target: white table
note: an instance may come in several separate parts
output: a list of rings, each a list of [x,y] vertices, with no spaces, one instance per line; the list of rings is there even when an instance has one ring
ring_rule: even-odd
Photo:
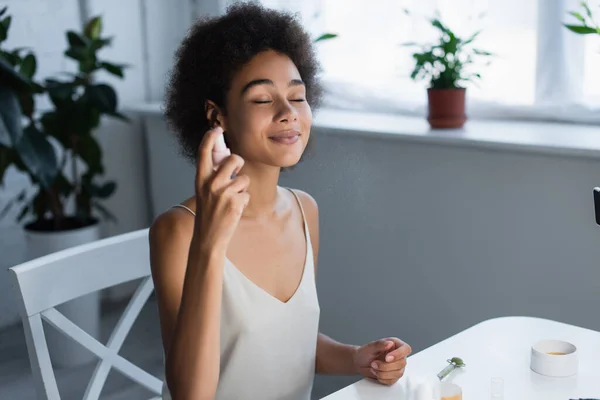
[[[460,333],[409,357],[405,375],[395,386],[387,387],[365,380],[356,383],[326,397],[327,400],[355,400],[388,399],[405,400],[406,376],[434,375],[447,365],[446,360],[453,357],[461,357],[467,366],[464,370],[456,370],[444,381],[451,381],[462,387],[464,400],[490,400],[490,383],[492,377],[501,377],[504,381],[504,400],[564,400],[584,398],[600,398],[600,332],[548,320],[528,317],[503,317],[489,320],[478,324]],[[556,339],[568,341],[576,345],[579,353],[579,371],[577,375],[565,378],[551,378],[540,375],[530,370],[530,350],[532,344],[543,339]]]

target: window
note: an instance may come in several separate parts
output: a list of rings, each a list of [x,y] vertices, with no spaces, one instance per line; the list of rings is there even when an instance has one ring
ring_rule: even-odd
[[[567,12],[581,10],[580,0],[356,0],[261,0],[266,6],[300,13],[305,25],[314,36],[327,32],[339,34],[335,39],[318,43],[319,56],[324,68],[324,80],[327,92],[326,106],[388,112],[425,113],[427,82],[414,82],[409,77],[413,66],[412,49],[399,45],[405,42],[425,43],[436,40],[436,33],[427,20],[438,12],[444,23],[463,38],[478,30],[483,30],[474,43],[476,47],[496,54],[490,65],[477,67],[483,78],[477,85],[468,85],[469,112],[471,116],[554,118],[600,123],[600,35],[577,35],[564,28],[563,23],[576,21]],[[596,19],[600,23],[600,0],[588,0]]]
[[[583,88],[584,102],[597,105],[600,105],[600,35],[589,35],[585,37],[584,58],[584,77]],[[600,14],[600,6],[596,9],[598,10],[597,14]]]

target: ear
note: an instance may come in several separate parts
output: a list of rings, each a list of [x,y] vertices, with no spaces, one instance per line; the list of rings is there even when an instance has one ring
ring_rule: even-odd
[[[211,100],[207,100],[205,104],[206,116],[208,121],[211,128],[215,126],[221,126],[225,131],[225,125],[224,121],[223,114],[219,106]]]

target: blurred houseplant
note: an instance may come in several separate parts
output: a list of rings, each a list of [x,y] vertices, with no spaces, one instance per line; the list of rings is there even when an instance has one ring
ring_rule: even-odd
[[[566,28],[578,34],[596,34],[600,35],[600,25],[595,21],[594,16],[589,5],[587,1],[582,1],[580,4],[583,12],[577,12],[573,11],[568,13],[578,20],[578,24],[564,24]]]
[[[47,136],[39,130],[34,117],[35,95],[43,93],[45,89],[33,80],[37,66],[36,56],[31,52],[21,47],[10,51],[3,48],[2,44],[7,38],[12,19],[10,15],[6,15],[7,7],[0,10],[0,75],[1,79],[0,96],[0,184],[4,185],[4,176],[7,170],[11,165],[29,175],[30,179],[40,187],[40,191],[51,192],[53,184],[57,174],[57,161],[55,152]],[[24,199],[26,193],[22,192],[8,203],[0,217],[16,202]]]
[[[407,43],[403,45],[420,47],[420,51],[413,52],[415,65],[411,75],[412,80],[429,80],[428,97],[428,120],[432,128],[461,128],[467,119],[465,112],[465,100],[466,90],[463,85],[481,78],[480,73],[469,72],[469,66],[481,58],[489,58],[492,53],[471,47],[474,41],[480,33],[479,31],[464,39],[457,37],[455,33],[442,23],[438,17],[430,20],[431,25],[440,32],[438,43],[421,45],[416,43]]]
[[[35,146],[19,145],[18,141],[13,140],[10,156],[0,169],[0,178],[11,163],[28,175],[39,190],[35,196],[24,204],[18,217],[19,221],[29,215],[34,219],[25,226],[27,231],[58,232],[96,226],[98,221],[91,210],[95,209],[103,217],[110,220],[115,219],[98,200],[107,198],[113,194],[116,186],[114,182],[97,183],[95,178],[104,173],[101,150],[92,132],[99,126],[101,117],[105,115],[126,120],[124,116],[117,112],[117,96],[113,88],[106,84],[94,82],[93,75],[100,69],[122,78],[125,66],[107,62],[99,59],[96,52],[111,43],[111,38],[101,38],[102,20],[97,16],[87,23],[82,33],[67,31],[68,48],[64,54],[78,63],[77,73],[63,73],[68,79],[46,79],[43,86],[33,82],[32,77],[35,72],[35,57],[29,52],[24,58],[19,55],[24,50],[1,51],[0,58],[22,72],[30,81],[29,89],[21,99],[21,110],[27,122],[22,137],[37,141]],[[47,93],[54,107],[38,117],[35,113],[34,94]],[[74,200],[74,212],[67,212],[70,197]],[[16,201],[10,202],[8,206],[18,204],[25,194],[20,193]],[[37,154],[31,156],[30,151],[37,150]],[[31,159],[39,163],[26,162]]]
[[[2,112],[2,121],[8,121],[9,129],[0,128],[0,179],[11,165],[28,175],[37,190],[33,198],[27,198],[26,193],[19,193],[6,207],[21,206],[19,221],[29,216],[31,220],[25,224],[28,257],[33,258],[99,239],[99,220],[93,213],[93,209],[106,219],[115,219],[98,201],[113,195],[116,186],[114,182],[96,183],[96,177],[104,173],[101,150],[93,134],[104,115],[126,120],[117,110],[117,94],[111,86],[94,81],[94,74],[101,69],[122,78],[125,66],[98,59],[97,52],[111,43],[111,38],[101,37],[102,20],[97,16],[86,23],[82,33],[70,31],[66,33],[68,44],[65,56],[77,62],[77,72],[63,72],[63,79],[46,79],[42,85],[33,80],[37,64],[34,54],[23,49],[7,50],[0,48],[0,63],[2,74],[13,77],[14,85],[10,114]],[[56,307],[68,318],[94,337],[99,335],[99,293],[94,293]],[[47,332],[48,345],[54,364],[65,366],[82,364],[95,360],[94,356],[81,347],[75,346],[53,329]],[[42,94],[47,95],[53,107],[43,113],[35,112],[35,96]],[[0,44],[7,38],[11,20],[11,16],[0,17]]]

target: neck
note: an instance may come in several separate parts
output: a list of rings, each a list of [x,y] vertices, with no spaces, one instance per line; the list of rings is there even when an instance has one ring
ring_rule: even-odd
[[[246,163],[240,172],[240,174],[248,175],[250,179],[250,184],[248,190],[250,196],[250,200],[246,208],[243,213],[243,217],[248,217],[252,218],[261,217],[267,217],[272,215],[276,208],[278,197],[278,183],[280,172],[280,168],[271,166]]]

